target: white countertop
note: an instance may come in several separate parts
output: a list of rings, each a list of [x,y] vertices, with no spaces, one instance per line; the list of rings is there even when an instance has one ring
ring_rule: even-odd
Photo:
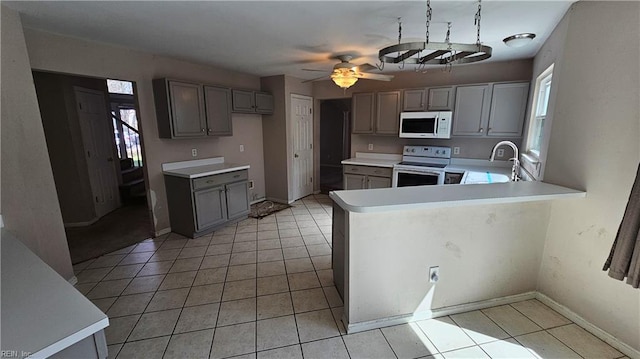
[[[224,157],[213,157],[215,158],[167,163],[162,164],[163,174],[191,179],[241,170],[250,169],[250,165],[244,165],[224,162]]]
[[[390,168],[402,161],[402,155],[391,154],[377,153],[356,152],[356,157],[350,158],[342,161],[341,164],[352,165],[359,165]]]
[[[2,302],[1,310],[2,322],[2,350],[12,350],[30,352],[33,358],[46,358],[106,328],[109,324],[107,316],[25,246],[11,234],[3,229],[1,233],[1,255],[2,265],[1,280]]]
[[[351,212],[364,213],[419,209],[475,205],[525,202],[569,198],[579,198],[587,196],[585,192],[541,182],[529,181],[514,182],[491,184],[480,184],[406,187],[362,190],[336,191],[330,192],[330,197],[343,209]]]

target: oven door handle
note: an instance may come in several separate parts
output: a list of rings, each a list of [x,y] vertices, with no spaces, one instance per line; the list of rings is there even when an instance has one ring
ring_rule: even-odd
[[[420,175],[428,175],[439,176],[443,173],[442,172],[430,171],[419,171],[413,170],[397,169],[396,172],[399,173],[417,174]]]

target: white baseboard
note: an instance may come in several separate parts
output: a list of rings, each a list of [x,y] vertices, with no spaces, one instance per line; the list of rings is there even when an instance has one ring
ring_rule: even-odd
[[[74,275],[73,277],[68,280],[68,282],[72,285],[76,285],[78,282],[78,280],[76,276]]]
[[[64,226],[65,228],[82,227],[91,225],[97,222],[99,219],[100,218],[96,217],[89,221],[79,222],[64,223]]]
[[[266,197],[265,200],[268,200],[274,202],[285,204],[289,204],[293,202],[294,201],[288,201],[288,200],[271,197]]]
[[[155,237],[158,237],[171,232],[171,228],[169,227],[168,227],[155,232]]]
[[[475,302],[468,303],[429,310],[401,316],[387,318],[372,321],[353,323],[349,323],[346,327],[348,334],[369,330],[396,325],[415,321],[436,318],[461,313],[503,305],[536,298],[537,292],[532,291],[525,293]],[[343,317],[343,323],[347,322]]]
[[[613,347],[631,358],[640,359],[640,351],[633,348],[585,319],[565,306],[559,303],[542,293],[536,291],[536,299],[553,309],[584,329]]]
[[[251,205],[253,205],[253,204],[261,202],[266,200],[266,198],[264,197],[260,197],[262,198],[259,198],[255,200],[250,202]]]

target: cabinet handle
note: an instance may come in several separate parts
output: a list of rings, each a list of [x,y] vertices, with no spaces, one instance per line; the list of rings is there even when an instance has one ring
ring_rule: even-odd
[[[201,128],[201,132],[205,132],[205,129],[203,128]]]
[[[481,133],[485,132],[484,131],[483,127],[482,129],[481,127],[478,132]]]
[[[488,128],[487,131],[488,134],[492,129],[493,128]]]
[[[211,133],[213,131],[211,130],[213,129],[209,128],[207,129],[208,133]]]

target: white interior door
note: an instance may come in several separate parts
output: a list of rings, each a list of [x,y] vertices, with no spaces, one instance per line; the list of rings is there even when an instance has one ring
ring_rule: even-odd
[[[106,109],[105,98],[105,93],[98,91],[75,87],[76,105],[81,129],[85,155],[88,167],[90,183],[93,194],[93,200],[96,212],[98,218],[118,208],[120,204],[112,139],[113,135],[110,123],[110,119]]]
[[[293,155],[293,199],[295,200],[306,196],[313,193],[313,110],[312,105],[313,101],[311,97],[296,95],[291,95],[291,105],[292,123],[293,129],[292,133]]]

